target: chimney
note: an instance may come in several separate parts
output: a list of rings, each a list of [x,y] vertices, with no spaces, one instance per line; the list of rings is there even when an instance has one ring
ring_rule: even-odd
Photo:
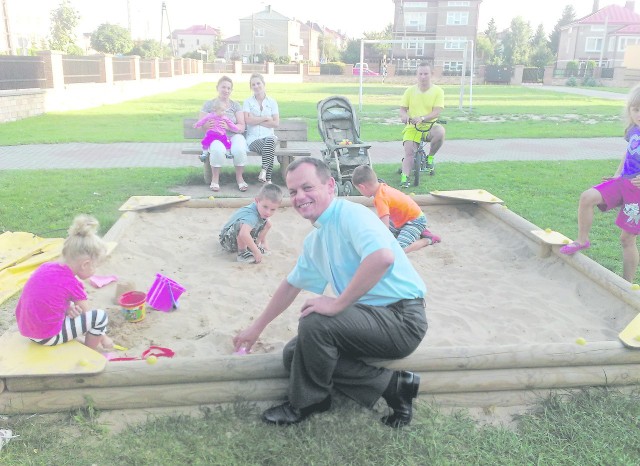
[[[266,11],[266,12],[270,13],[271,11],[271,5],[267,5],[265,9]]]
[[[625,7],[633,12],[635,11],[635,1],[626,1],[625,6]]]
[[[599,0],[594,0],[593,2],[592,13],[595,13],[600,10],[599,5]]]

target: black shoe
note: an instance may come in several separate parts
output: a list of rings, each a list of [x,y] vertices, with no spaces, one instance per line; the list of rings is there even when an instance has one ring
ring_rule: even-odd
[[[420,377],[414,373],[403,371],[398,373],[397,386],[394,394],[385,398],[390,408],[393,409],[393,414],[382,418],[382,422],[388,426],[395,428],[406,426],[411,422],[412,416],[412,407],[413,399],[417,397],[420,381]]]
[[[298,423],[315,413],[320,413],[329,410],[331,406],[331,397],[329,396],[322,401],[304,408],[299,409],[292,406],[288,401],[278,406],[267,409],[262,416],[263,421],[270,424],[280,425],[285,426]]]

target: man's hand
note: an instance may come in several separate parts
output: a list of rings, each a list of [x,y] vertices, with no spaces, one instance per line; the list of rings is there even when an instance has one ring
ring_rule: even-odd
[[[258,331],[252,327],[250,327],[240,332],[233,338],[234,350],[236,352],[243,348],[248,353],[259,337],[261,331]]]
[[[333,316],[339,313],[344,309],[337,307],[336,302],[336,298],[324,296],[313,298],[306,300],[301,309],[301,319],[313,312],[328,316]]]

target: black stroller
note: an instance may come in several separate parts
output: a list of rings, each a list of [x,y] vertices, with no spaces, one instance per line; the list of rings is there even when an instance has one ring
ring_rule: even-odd
[[[353,107],[347,98],[342,96],[332,96],[322,100],[317,104],[318,114],[318,130],[327,148],[321,151],[323,159],[331,168],[332,174],[336,181],[337,191],[338,196],[347,196],[355,194],[353,185],[351,180],[354,169],[360,165],[371,165],[371,160],[368,151],[371,146],[362,142],[360,138],[360,130],[356,113]]]

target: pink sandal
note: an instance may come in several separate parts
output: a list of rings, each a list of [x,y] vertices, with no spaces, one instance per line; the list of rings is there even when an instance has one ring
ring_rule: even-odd
[[[434,234],[427,229],[425,229],[421,234],[421,238],[425,238],[431,240],[431,244],[433,244],[441,242],[441,237],[438,237],[440,236]]]
[[[560,253],[567,255],[572,255],[583,249],[588,249],[590,246],[590,241],[586,241],[583,245],[575,241],[571,243],[564,246],[559,249]]]

